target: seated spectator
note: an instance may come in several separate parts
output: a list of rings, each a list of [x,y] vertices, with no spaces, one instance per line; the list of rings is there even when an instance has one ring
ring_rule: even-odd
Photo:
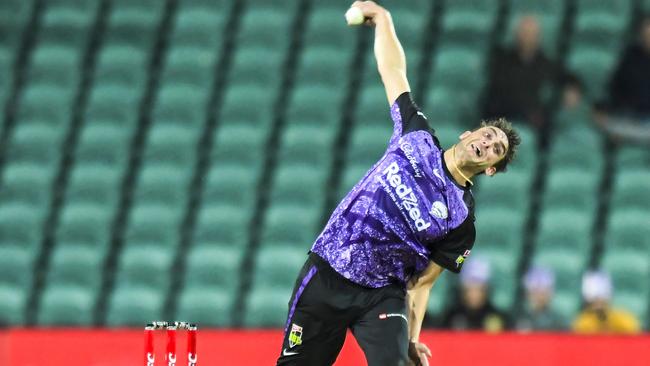
[[[516,322],[516,328],[521,331],[542,330],[548,331],[553,330],[563,330],[567,328],[567,323],[565,319],[550,308],[550,303],[554,293],[555,276],[551,270],[541,267],[532,267],[525,276],[524,283],[527,295],[527,304],[525,310],[518,318]]]
[[[547,118],[545,108],[549,93],[557,83],[563,84],[571,76],[556,63],[547,58],[540,46],[540,26],[535,16],[524,16],[519,23],[516,32],[516,43],[514,48],[501,49],[496,52],[490,62],[489,78],[482,112],[483,118],[505,117],[512,120],[522,120],[527,121],[537,128],[545,125]]]
[[[475,257],[468,261],[460,274],[461,288],[461,299],[460,304],[453,306],[445,312],[442,318],[442,327],[457,330],[482,330],[490,332],[498,332],[507,328],[506,316],[490,302],[488,288],[490,276],[490,266],[488,262],[478,257]]]
[[[650,16],[641,21],[639,40],[626,49],[613,75],[609,85],[609,100],[603,104],[597,106],[595,115],[597,124],[616,140],[626,140],[643,143],[650,144]]]
[[[578,316],[572,325],[575,332],[588,334],[603,333],[636,333],[640,332],[640,328],[639,321],[630,313],[624,310],[613,308],[610,305],[613,290],[610,276],[606,273],[601,271],[587,272],[583,277],[582,288],[583,297],[586,303],[584,310]]]

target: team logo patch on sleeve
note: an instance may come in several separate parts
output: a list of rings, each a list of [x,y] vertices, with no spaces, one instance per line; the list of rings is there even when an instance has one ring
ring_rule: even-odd
[[[458,256],[455,262],[457,268],[461,266],[464,262],[466,258],[470,255],[471,251],[472,250],[466,250],[463,254]]]
[[[443,202],[439,201],[434,201],[429,212],[433,216],[440,219],[446,219],[448,216],[448,210],[446,206]]]
[[[298,345],[302,345],[302,335],[303,329],[302,327],[295,324],[292,324],[291,330],[289,336],[289,347],[292,348]]]

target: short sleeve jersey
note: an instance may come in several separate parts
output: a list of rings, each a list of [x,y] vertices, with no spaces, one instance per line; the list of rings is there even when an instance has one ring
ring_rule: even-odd
[[[447,169],[443,157],[444,151],[424,115],[406,91],[391,106],[391,117],[394,123],[394,130],[385,153],[343,199],[336,208],[325,227],[316,240],[311,250],[329,263],[334,270],[351,281],[367,287],[376,288],[396,283],[405,285],[412,276],[421,272],[428,266],[430,260],[453,272],[459,272],[474,243],[475,237],[473,199],[470,189],[456,183]]]

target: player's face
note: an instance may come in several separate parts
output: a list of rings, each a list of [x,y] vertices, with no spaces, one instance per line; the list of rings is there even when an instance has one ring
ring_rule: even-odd
[[[506,134],[497,127],[488,126],[482,127],[472,132],[467,131],[460,136],[460,142],[457,147],[461,151],[457,151],[457,155],[462,164],[470,166],[474,166],[480,171],[485,170],[486,175],[492,175],[496,173],[494,165],[504,158],[508,150],[508,140]]]

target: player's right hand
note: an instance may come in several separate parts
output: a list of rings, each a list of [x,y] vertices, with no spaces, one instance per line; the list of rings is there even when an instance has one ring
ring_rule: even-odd
[[[410,341],[409,344],[408,355],[412,365],[419,366],[429,366],[428,357],[433,356],[430,350],[425,344],[417,342]]]
[[[385,12],[385,9],[373,1],[356,1],[350,6],[359,8],[362,12],[365,18],[367,18],[366,25],[374,25],[374,20],[376,16]]]

